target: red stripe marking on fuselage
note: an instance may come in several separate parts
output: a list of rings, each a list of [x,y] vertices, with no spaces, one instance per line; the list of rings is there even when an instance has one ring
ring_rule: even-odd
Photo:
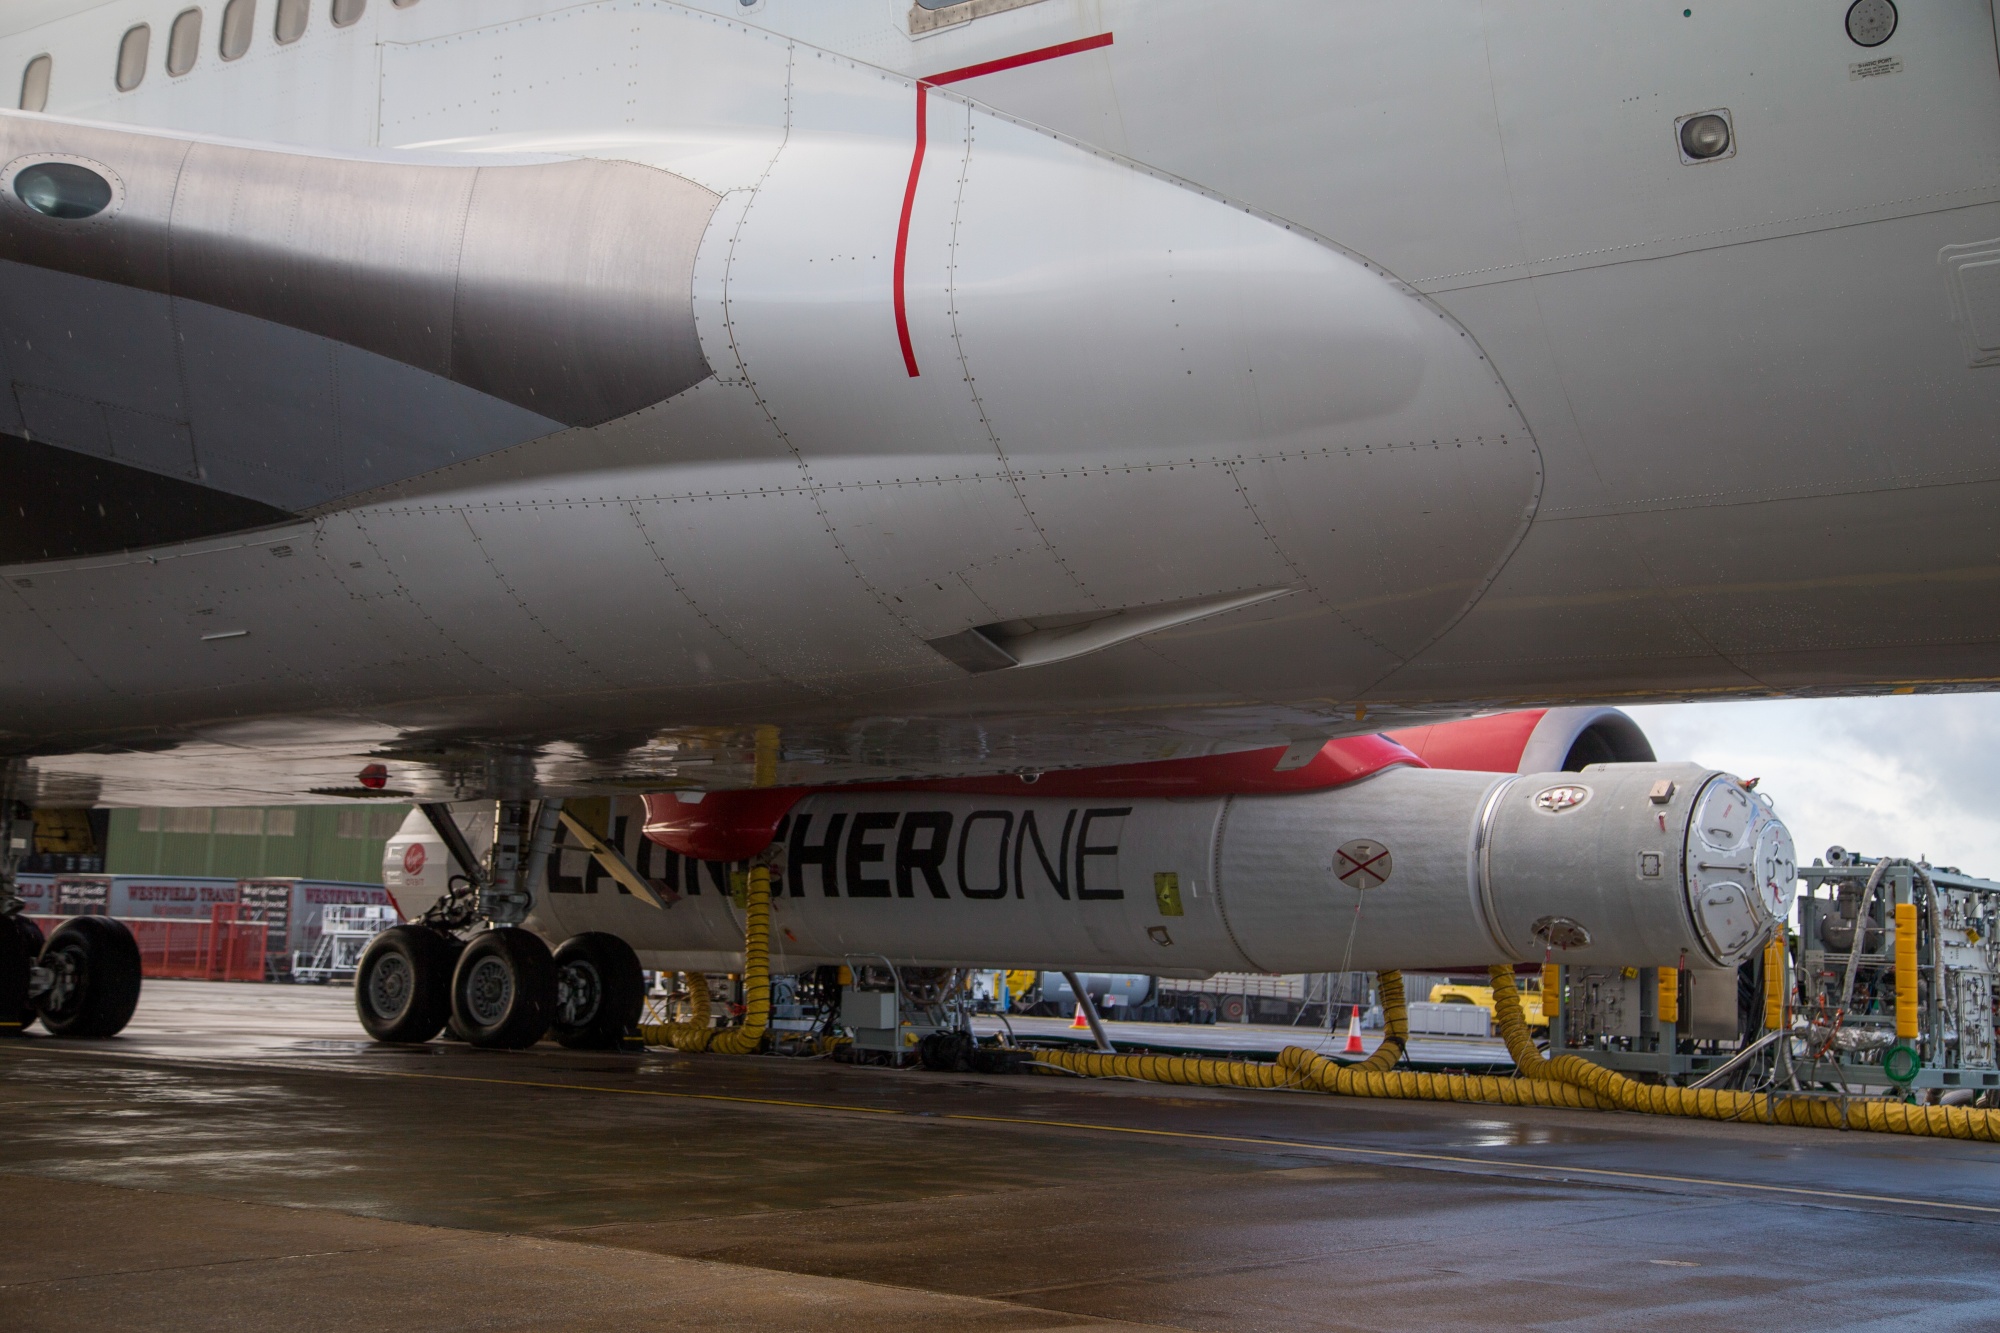
[[[909,228],[927,142],[927,98],[929,84],[919,81],[916,90],[915,148],[902,203],[893,259],[893,298],[895,322],[901,351],[908,376],[916,378],[919,374],[908,325],[905,296],[905,273]]]
[[[908,376],[917,377],[919,373],[908,326],[905,291],[906,256],[910,224],[927,145],[927,99],[928,89],[1112,45],[1113,35],[1107,32],[921,78],[916,83],[915,145],[900,214],[893,261],[893,307],[900,348]]]

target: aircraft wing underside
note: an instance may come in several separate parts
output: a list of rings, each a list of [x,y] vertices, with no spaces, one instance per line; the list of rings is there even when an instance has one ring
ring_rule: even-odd
[[[717,197],[689,180],[636,164],[575,159],[531,161],[372,160],[247,147],[13,114],[0,121],[0,257],[0,345],[9,391],[0,395],[0,434],[9,472],[26,467],[58,479],[56,486],[9,486],[31,512],[0,536],[0,562],[57,558],[210,535],[314,511],[352,495],[572,427],[600,424],[667,398],[707,376],[687,295],[694,252]],[[98,519],[65,498],[85,485],[126,520]],[[17,191],[21,171],[40,173]]]

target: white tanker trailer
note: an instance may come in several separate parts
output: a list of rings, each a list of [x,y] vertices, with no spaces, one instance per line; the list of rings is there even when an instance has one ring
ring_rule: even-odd
[[[1022,782],[1017,796],[920,790],[822,791],[800,795],[775,826],[771,966],[780,973],[876,956],[918,966],[1015,967],[1196,976],[1222,971],[1441,970],[1501,963],[1733,966],[1759,948],[1790,909],[1796,878],[1791,838],[1766,801],[1727,774],[1692,764],[1616,763],[1570,772],[1502,774],[1394,765],[1329,790],[1183,797],[1042,796]],[[528,925],[551,941],[600,930],[626,939],[649,968],[727,972],[740,968],[744,923],[727,864],[697,862],[640,837],[634,813],[609,831],[635,869],[659,888],[663,911],[582,870],[578,849],[555,852]],[[389,884],[406,916],[420,912],[443,886],[444,847],[427,845],[419,814],[389,848]]]

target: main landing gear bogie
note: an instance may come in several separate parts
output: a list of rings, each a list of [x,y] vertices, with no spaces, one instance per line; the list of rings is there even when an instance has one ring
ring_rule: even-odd
[[[431,926],[413,922],[381,933],[363,955],[356,976],[356,1007],[364,1028],[378,1041],[401,1044],[425,1043],[441,1034],[486,1049],[523,1049],[551,1034],[565,1046],[580,1049],[613,1049],[638,1023],[645,990],[637,956],[621,938],[605,933],[584,933],[565,942],[553,955],[540,937],[521,927],[499,927],[480,932],[464,942]]]
[[[141,957],[135,940],[126,926],[107,917],[77,917],[63,923],[45,942],[39,926],[18,914],[0,918],[0,1035],[17,1035],[38,1018],[52,1036],[103,1039],[120,1033],[134,1014],[141,990]]]

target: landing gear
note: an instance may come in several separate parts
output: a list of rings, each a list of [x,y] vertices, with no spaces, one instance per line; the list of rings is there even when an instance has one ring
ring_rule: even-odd
[[[418,921],[383,932],[363,955],[356,976],[356,1003],[364,1027],[379,1041],[425,1043],[443,1031],[452,1039],[489,1049],[521,1049],[538,1042],[555,1021],[564,1044],[592,1047],[614,1045],[637,1020],[643,998],[637,959],[628,946],[608,935],[584,935],[565,948],[563,1001],[559,1020],[558,967],[545,942],[521,926],[540,887],[561,815],[561,800],[550,797],[535,808],[525,800],[496,802],[493,846],[483,866],[447,804],[430,803],[420,806],[457,866],[445,893]],[[489,928],[459,941],[483,923]]]
[[[397,925],[376,936],[359,961],[355,980],[356,1010],[365,1029],[375,1040],[392,1043],[424,1043],[438,1034],[451,1016],[451,979],[460,948],[458,941],[422,924]]]
[[[45,1028],[54,1035],[75,1037],[110,1037],[124,1028],[135,1010],[141,987],[141,959],[135,939],[122,923],[107,917],[76,917],[59,926],[40,953],[39,969],[46,973],[46,985],[32,998]]]
[[[564,943],[554,954],[556,993],[551,1030],[562,1045],[576,1049],[615,1049],[626,1033],[636,1026],[643,1007],[644,983],[639,961],[630,946],[617,936],[601,932],[576,935]]]
[[[475,1046],[499,1049],[523,1049],[536,1043],[548,1030],[555,1010],[556,978],[554,962],[546,945],[532,932],[516,927],[503,927],[482,932],[467,943],[453,973],[450,992],[452,1015],[468,1041]]]
[[[0,1038],[20,1035],[35,1019],[36,1012],[30,998],[31,979],[44,943],[39,927],[25,917],[10,915],[0,918]]]

